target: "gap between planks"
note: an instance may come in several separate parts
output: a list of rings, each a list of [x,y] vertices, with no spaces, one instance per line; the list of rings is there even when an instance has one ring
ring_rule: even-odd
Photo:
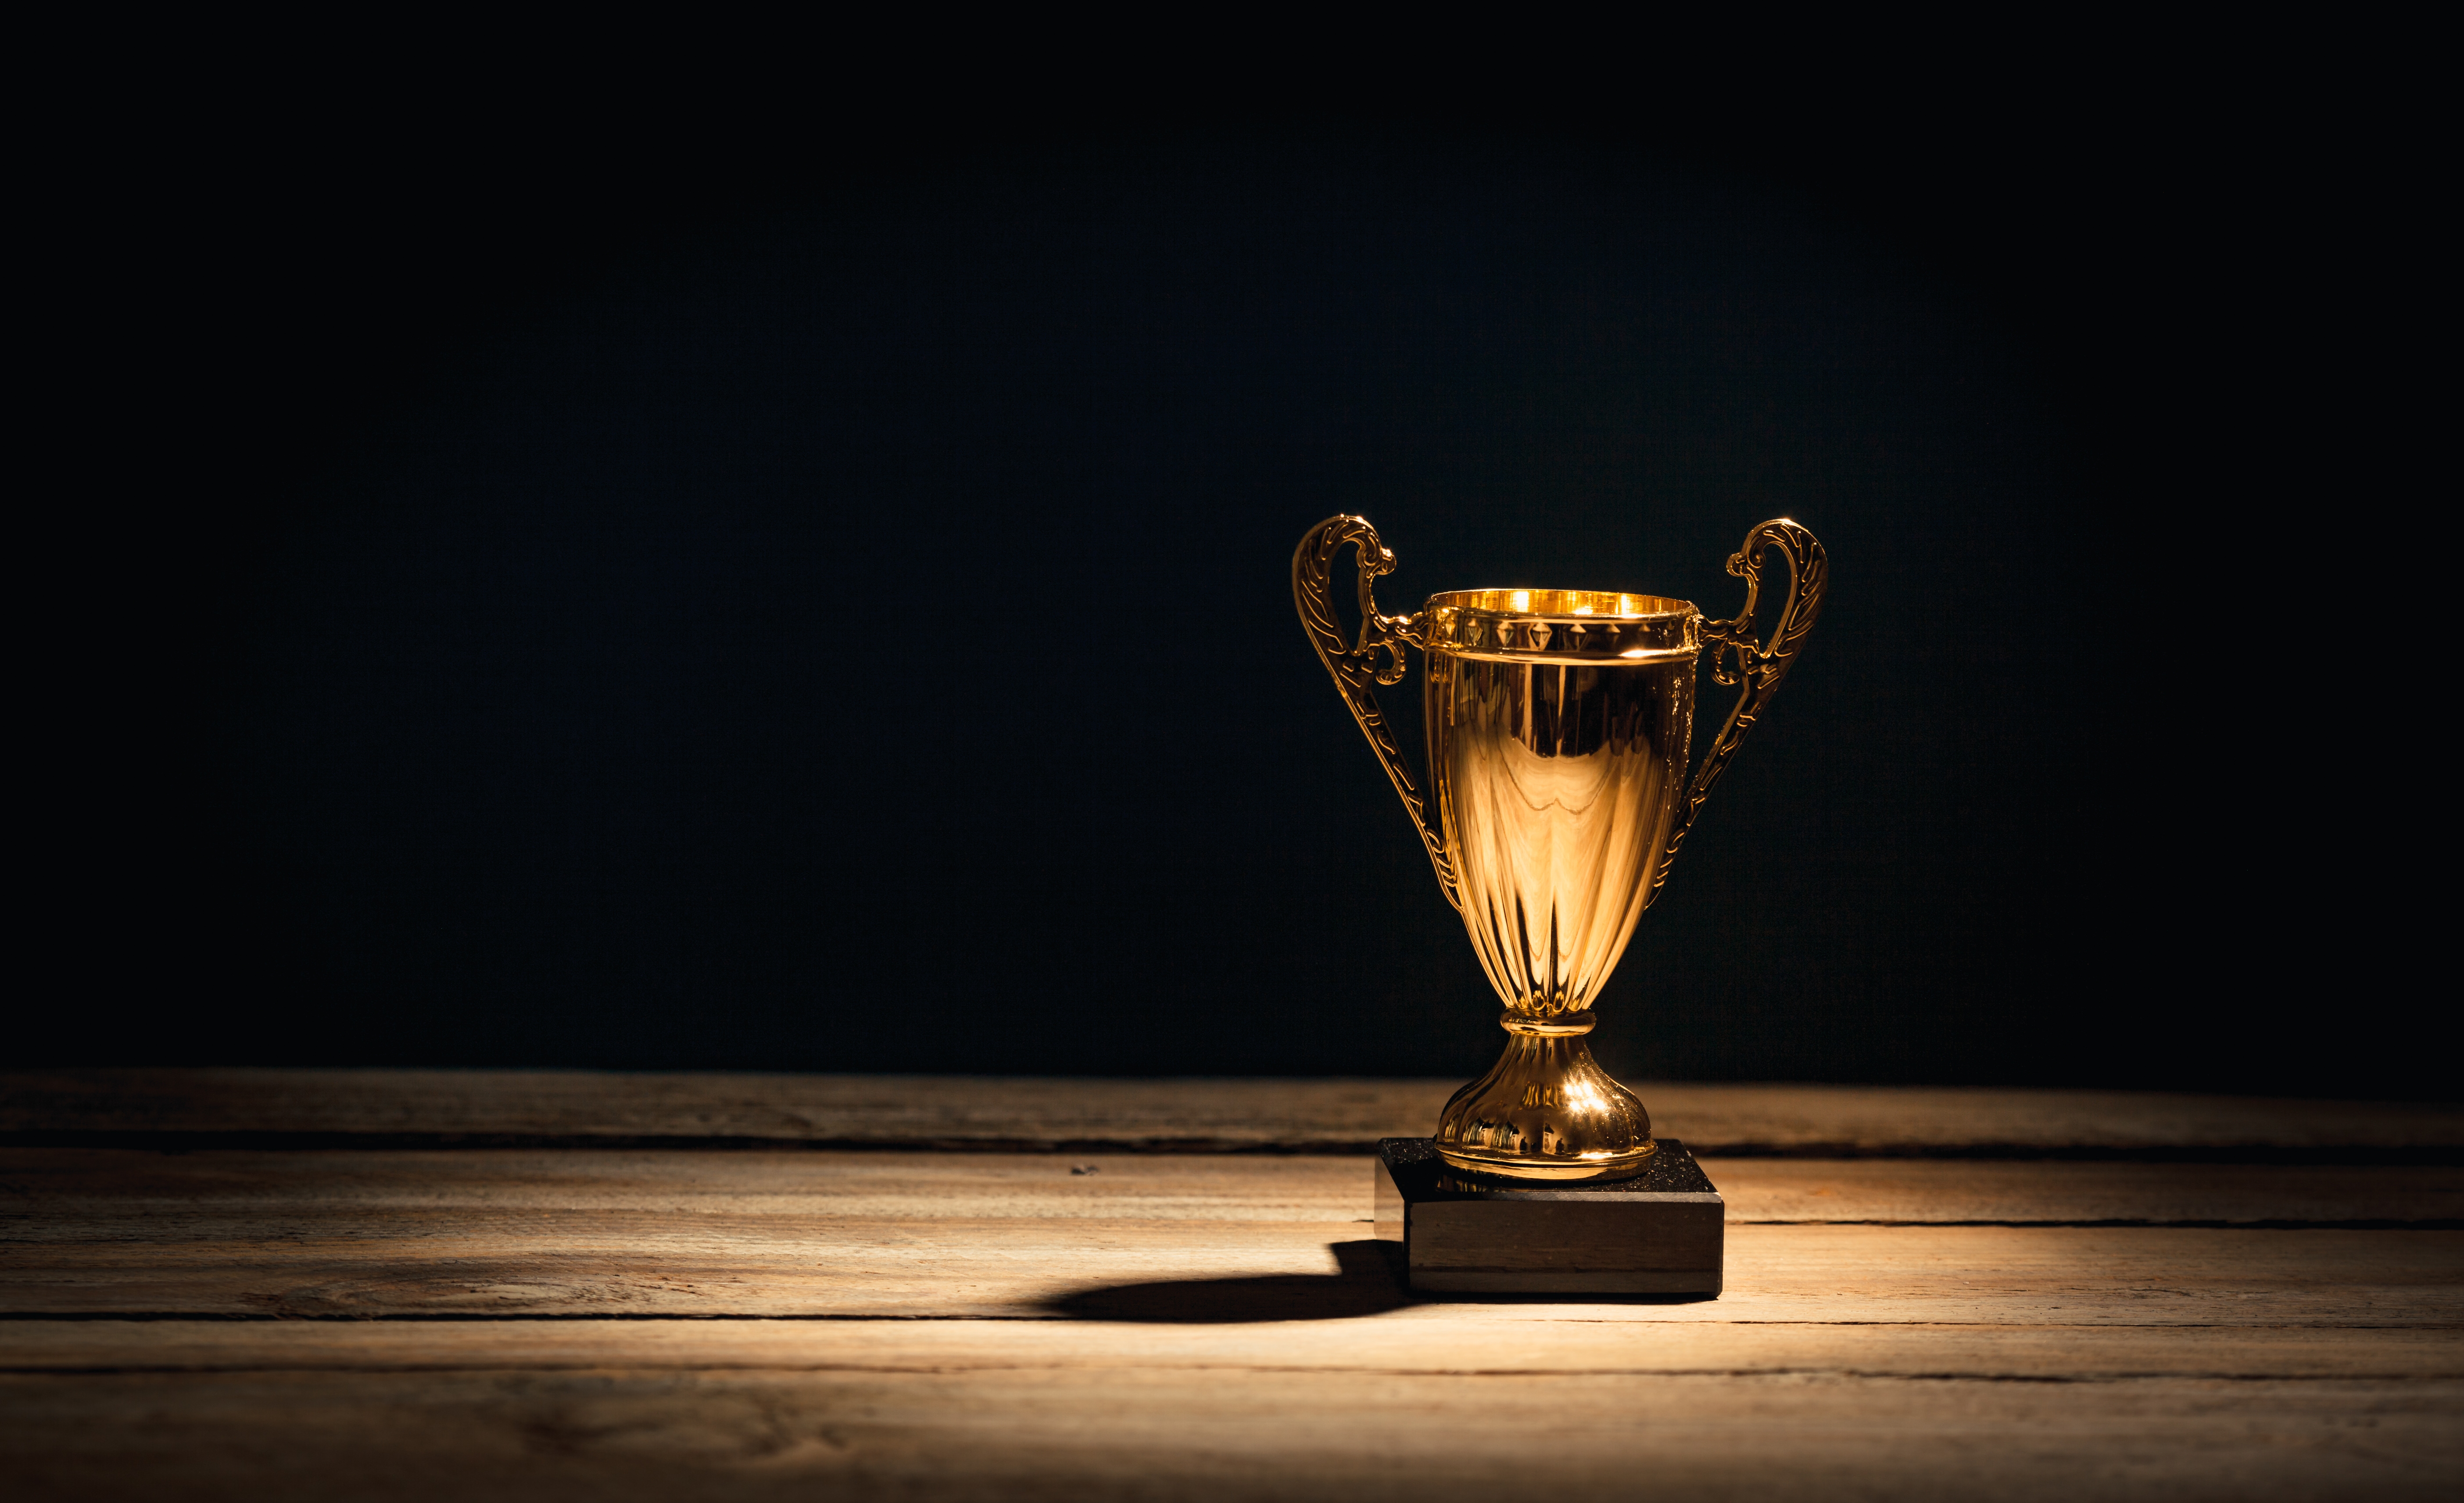
[[[1732,1323],[1638,1328],[1572,1315],[1549,1321],[1505,1319],[1459,1305],[1397,1317],[1190,1326],[1101,1322],[860,1321],[818,1327],[770,1320],[538,1323],[483,1321],[422,1327],[393,1322],[22,1322],[0,1326],[0,1372],[77,1372],[724,1370],[924,1372],[1114,1368],[1380,1373],[1723,1376],[1806,1374],[1976,1381],[2111,1381],[2157,1377],[2242,1381],[2285,1380],[2464,1381],[2464,1332]]]

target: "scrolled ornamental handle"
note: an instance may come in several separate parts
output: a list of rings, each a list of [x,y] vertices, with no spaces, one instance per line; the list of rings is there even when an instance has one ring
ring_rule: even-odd
[[[1374,686],[1398,684],[1408,669],[1402,647],[1409,643],[1426,650],[1416,616],[1388,616],[1378,611],[1374,596],[1374,579],[1395,569],[1396,558],[1364,517],[1337,515],[1309,530],[1294,552],[1292,566],[1294,602],[1306,633],[1402,800],[1419,834],[1447,900],[1460,911],[1463,899],[1441,829],[1432,829],[1423,801],[1377,704]],[[1329,600],[1330,576],[1336,557],[1347,542],[1356,549],[1357,597],[1362,625],[1356,641],[1347,645]],[[1388,659],[1382,667],[1376,661],[1381,652]]]
[[[1817,615],[1827,585],[1827,556],[1815,537],[1791,519],[1766,520],[1749,531],[1739,550],[1727,561],[1727,571],[1746,581],[1746,600],[1736,618],[1702,623],[1716,683],[1739,686],[1739,696],[1692,780],[1652,884],[1655,898],[1696,815],[1749,729],[1789,671]],[[1756,643],[1765,554],[1776,550],[1787,564],[1787,592],[1767,644]]]

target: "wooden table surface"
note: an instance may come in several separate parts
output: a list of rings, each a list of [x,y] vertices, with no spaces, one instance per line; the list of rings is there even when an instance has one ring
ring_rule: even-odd
[[[1426,1081],[1092,1081],[531,1072],[80,1071],[0,1075],[0,1462],[11,1497],[2456,1497],[2464,1480],[2464,1112],[2446,1108],[2080,1093],[1643,1085],[1659,1131],[1691,1143],[1728,1201],[1727,1293],[1717,1300],[1408,1295],[1370,1234],[1370,1143],[1427,1129],[1451,1084]]]

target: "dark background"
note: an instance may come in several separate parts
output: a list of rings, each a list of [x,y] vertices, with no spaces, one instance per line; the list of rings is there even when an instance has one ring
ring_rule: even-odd
[[[2365,580],[2363,436],[2406,418],[2364,388],[2412,232],[2334,149],[2265,111],[2220,119],[1871,111],[1764,135],[1617,118],[1040,118],[864,129],[808,119],[716,133],[622,109],[449,129],[438,113],[314,120],[240,106],[156,140],[60,246],[65,536],[46,582],[81,602],[34,637],[40,890],[25,912],[46,972],[17,1050],[36,1060],[1052,1072],[1473,1074],[1496,1052],[1495,1003],[1393,796],[1294,623],[1286,569],[1298,535],[1331,512],[1365,513],[1401,557],[1388,609],[1445,587],[1522,583],[1658,591],[1733,609],[1722,561],[1755,520],[1793,515],[1829,546],[1834,590],[1812,647],[1716,794],[1602,1001],[1601,1059],[1628,1077],[2115,1085],[2365,1095],[2452,1095],[2427,1050],[2394,1047],[2409,1000],[2349,789],[2374,699],[2332,593]],[[1418,668],[1388,709],[1416,721]]]

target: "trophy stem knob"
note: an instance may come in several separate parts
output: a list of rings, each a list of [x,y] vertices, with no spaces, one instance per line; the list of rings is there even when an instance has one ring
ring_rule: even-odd
[[[1641,1173],[1656,1148],[1647,1113],[1639,1099],[1599,1068],[1582,1035],[1591,1031],[1595,1016],[1587,1009],[1548,1018],[1508,1010],[1500,1021],[1511,1036],[1500,1059],[1485,1075],[1458,1093],[1443,1111],[1433,1141],[1441,1158],[1458,1169],[1516,1179],[1565,1181],[1614,1180]]]
[[[1539,1016],[1507,1008],[1500,1017],[1500,1026],[1511,1034],[1541,1037],[1568,1037],[1588,1034],[1596,1027],[1596,1014],[1589,1008],[1575,1009],[1550,1016]]]

